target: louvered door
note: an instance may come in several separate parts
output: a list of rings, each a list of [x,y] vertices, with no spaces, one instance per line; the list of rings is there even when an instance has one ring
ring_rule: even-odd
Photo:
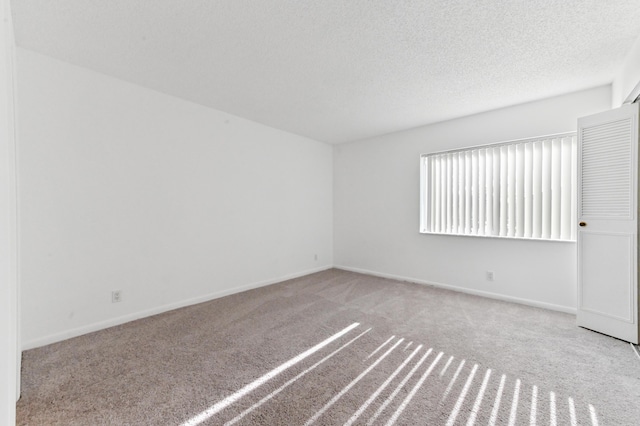
[[[578,255],[578,284],[577,319],[578,325],[638,344],[639,333],[638,318],[637,227],[638,161],[638,104],[630,104],[618,109],[578,119],[578,231],[577,235]]]

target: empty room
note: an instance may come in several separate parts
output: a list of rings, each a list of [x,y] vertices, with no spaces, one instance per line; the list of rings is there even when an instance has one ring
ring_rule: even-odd
[[[1,0],[0,85],[0,425],[635,425],[640,424],[640,379],[638,253],[638,161],[640,77],[640,3],[636,0],[505,1],[427,0],[318,1],[174,0]]]

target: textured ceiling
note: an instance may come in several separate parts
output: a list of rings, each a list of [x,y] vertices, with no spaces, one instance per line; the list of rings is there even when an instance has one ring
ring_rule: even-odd
[[[12,0],[17,45],[53,57],[287,131],[332,143],[354,140],[609,83],[640,32],[640,0],[314,0]]]

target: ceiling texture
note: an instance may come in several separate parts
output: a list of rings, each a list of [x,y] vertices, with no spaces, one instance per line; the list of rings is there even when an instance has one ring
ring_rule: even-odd
[[[610,83],[640,32],[640,0],[158,0],[12,0],[16,41],[18,46],[133,83],[293,133],[330,143],[343,143]]]

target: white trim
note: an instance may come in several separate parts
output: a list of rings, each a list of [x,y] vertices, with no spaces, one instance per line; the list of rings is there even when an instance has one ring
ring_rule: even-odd
[[[2,385],[0,405],[0,424],[15,424],[15,402],[20,398],[20,375],[21,363],[19,323],[19,292],[17,260],[18,256],[17,243],[18,234],[17,217],[16,116],[15,41],[14,37],[10,1],[0,0],[0,41],[2,45],[0,49],[0,66],[3,72],[0,80],[2,96],[0,100],[6,107],[6,116],[2,117],[3,127],[0,131],[1,168],[6,169],[1,172],[0,206],[2,219],[0,224],[4,240],[2,244],[6,257],[2,262],[0,281],[3,288],[3,299],[0,303],[2,312],[0,321],[3,331],[0,343],[2,347],[0,387]]]
[[[640,97],[640,80],[636,85],[631,91],[628,95],[626,99],[624,100],[623,105],[626,104],[631,104],[637,102]]]
[[[338,265],[334,265],[334,268],[373,276],[426,285],[474,295],[484,297],[526,305],[541,308],[567,313],[575,315],[577,311],[574,307],[559,305],[528,299],[504,295],[502,294],[478,290],[447,284],[415,278],[386,273],[378,272],[365,269],[351,267]]]
[[[177,309],[209,301],[230,295],[300,277],[333,268],[329,265],[298,272],[275,278],[252,283],[229,289],[157,307],[146,310],[125,315],[73,329],[24,342],[23,341],[22,350],[27,350],[43,346],[104,329],[147,317]]]
[[[323,271],[333,268],[373,276],[426,285],[474,295],[499,300],[547,309],[576,315],[575,308],[495,293],[477,290],[415,278],[340,265],[334,265],[315,268],[267,280],[257,282],[181,301],[99,322],[32,340],[23,343],[22,350],[27,350],[43,346],[129,322],[139,319],[159,314],[184,307],[190,306],[238,293]]]
[[[15,300],[15,321],[16,329],[15,333],[16,343],[16,401],[20,399],[22,387],[21,375],[22,365],[21,335],[21,294],[20,243],[20,205],[18,195],[19,191],[18,170],[18,125],[19,115],[17,101],[18,91],[15,44],[14,28],[12,19],[8,19],[7,23],[9,31],[10,43],[8,48],[10,49],[9,62],[11,85],[11,108],[12,140],[10,146],[12,158],[11,171],[13,182],[12,196],[13,210],[13,216],[12,220],[14,228],[13,240],[14,258],[11,265],[14,269],[12,273],[12,278],[15,282],[14,296]],[[10,1],[6,1],[8,15],[12,13],[11,5]]]
[[[571,243],[575,244],[577,240],[559,239],[551,239],[524,237],[515,237],[492,235],[488,235],[466,234],[455,233],[437,232],[427,231],[422,228],[420,230],[420,234],[425,235],[440,235],[450,237],[452,236],[459,237],[489,238],[507,240],[516,240],[533,241],[550,242],[567,243]]]

